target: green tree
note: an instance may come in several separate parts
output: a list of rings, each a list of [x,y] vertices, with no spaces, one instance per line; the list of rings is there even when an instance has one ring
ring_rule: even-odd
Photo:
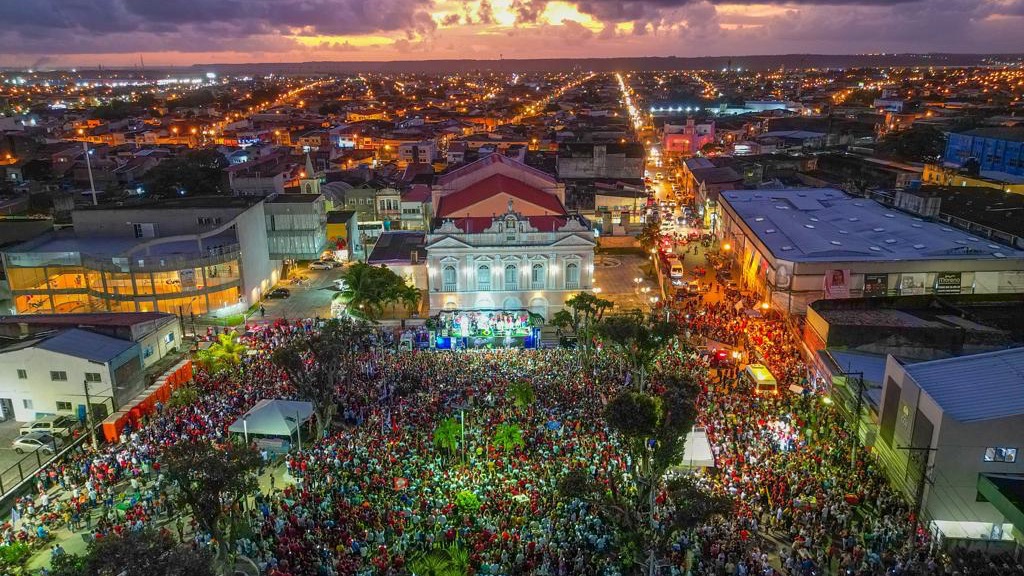
[[[178,487],[177,499],[192,511],[193,517],[205,531],[211,534],[219,544],[222,552],[227,552],[227,543],[222,527],[226,509],[233,512],[245,496],[255,491],[258,487],[256,474],[262,463],[260,454],[250,445],[230,443],[218,447],[206,440],[194,439],[176,442],[161,455],[162,469],[170,482]]]
[[[453,457],[459,446],[461,434],[461,429],[459,423],[453,418],[447,418],[440,421],[436,427],[433,434],[433,441],[434,445],[447,451],[450,457]]]
[[[875,150],[878,155],[903,161],[918,162],[932,162],[938,159],[945,151],[946,143],[946,137],[943,132],[932,126],[923,125],[919,126],[914,125],[905,130],[887,133],[877,144]]]
[[[684,477],[674,477],[666,481],[668,471],[683,460],[686,436],[696,421],[696,399],[699,389],[690,376],[675,374],[659,374],[655,393],[626,390],[609,402],[604,414],[608,425],[629,455],[633,467],[623,473],[612,471],[607,488],[595,482],[584,468],[573,469],[559,482],[562,495],[584,499],[593,504],[597,512],[618,529],[620,540],[618,545],[629,573],[655,575],[680,533],[690,530],[714,516],[727,514],[732,506],[728,500],[705,492]],[[665,493],[668,513],[655,517],[656,498],[659,493]]]
[[[657,248],[659,245],[663,236],[661,229],[661,222],[659,218],[649,217],[644,225],[638,238],[638,240],[644,253],[649,253],[652,248]]]
[[[143,189],[148,196],[159,198],[165,198],[181,196],[199,196],[222,195],[230,192],[226,182],[226,174],[224,170],[228,165],[227,159],[215,149],[203,149],[189,152],[180,157],[164,160],[147,172],[142,178]]]
[[[524,410],[533,404],[536,400],[536,395],[531,384],[524,381],[511,384],[508,389],[508,395],[512,400],[514,405],[520,410]]]
[[[674,323],[661,321],[654,317],[646,316],[639,312],[632,312],[605,317],[597,326],[596,330],[602,340],[618,351],[620,357],[626,361],[633,375],[634,383],[640,392],[646,392],[646,376],[656,357],[663,351],[664,347],[677,332],[677,327]]]
[[[311,402],[316,418],[317,438],[321,437],[330,424],[337,409],[337,397],[342,384],[349,384],[360,354],[370,350],[372,330],[365,321],[350,319],[333,319],[327,321],[319,332],[310,333],[292,340],[289,344],[277,348],[271,355],[271,362],[286,374],[298,397]]]
[[[239,365],[247,349],[239,340],[238,334],[234,332],[219,334],[215,343],[205,350],[199,350],[196,354],[197,363],[212,374],[225,369],[229,369]]]
[[[349,315],[374,320],[379,319],[383,314],[386,306],[401,301],[410,309],[417,306],[421,297],[417,289],[408,285],[404,279],[383,265],[378,267],[361,262],[349,266],[341,276],[345,281],[345,288],[335,296],[345,302]]]
[[[141,531],[126,531],[121,534],[112,533],[103,538],[91,541],[83,555],[64,554],[53,559],[50,571],[51,576],[214,576],[213,559],[209,552],[175,541],[169,534],[148,529]]]
[[[199,391],[195,386],[190,384],[174,390],[168,402],[168,407],[182,407],[194,404],[199,399]]]
[[[497,426],[494,435],[493,441],[496,446],[506,452],[509,452],[517,448],[525,446],[522,431],[519,425],[503,423]]]
[[[595,324],[601,321],[607,311],[614,305],[610,300],[606,300],[588,292],[579,292],[565,301],[565,307],[555,315],[552,321],[560,325],[571,329],[574,334],[580,339],[585,353],[589,353],[591,348],[590,344]]]
[[[446,546],[438,546],[413,556],[409,566],[410,571],[417,576],[465,576],[470,570],[470,560],[468,551],[457,544],[453,543]]]

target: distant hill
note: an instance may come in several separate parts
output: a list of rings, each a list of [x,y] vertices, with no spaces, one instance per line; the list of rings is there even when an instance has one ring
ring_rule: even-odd
[[[846,55],[790,54],[742,56],[599,58],[569,59],[438,60],[367,62],[327,61],[288,63],[204,64],[196,64],[191,68],[227,74],[262,73],[295,74],[376,72],[387,73],[432,73],[465,72],[482,70],[504,72],[553,72],[577,70],[604,72],[627,70],[637,71],[721,69],[727,67],[760,70],[785,68],[836,68],[914,66],[975,66],[1019,63],[1024,59],[1023,55],[932,54]]]

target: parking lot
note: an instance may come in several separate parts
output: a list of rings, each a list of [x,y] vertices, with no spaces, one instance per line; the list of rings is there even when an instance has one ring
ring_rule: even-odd
[[[6,492],[23,478],[29,476],[37,470],[40,464],[45,462],[50,458],[50,454],[38,453],[38,459],[35,453],[18,454],[12,447],[13,440],[19,437],[19,430],[22,424],[13,420],[0,422],[0,493]],[[20,472],[18,466],[19,461],[21,465]]]
[[[294,274],[305,279],[301,284],[286,280],[279,283],[275,288],[286,288],[290,294],[288,298],[266,298],[262,303],[266,313],[264,317],[257,311],[250,322],[272,321],[281,318],[292,319],[320,317],[325,318],[330,317],[330,308],[334,295],[338,292],[334,281],[340,277],[344,268],[340,267],[329,270],[312,270],[304,266],[297,269]]]

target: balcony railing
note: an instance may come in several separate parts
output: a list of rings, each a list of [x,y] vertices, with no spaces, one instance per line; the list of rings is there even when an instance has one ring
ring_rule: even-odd
[[[579,289],[579,282],[577,281],[566,281],[566,289],[569,290],[574,290]]]
[[[444,283],[442,286],[442,291],[447,292],[455,292],[457,289],[457,285],[454,283]]]
[[[506,282],[504,285],[504,290],[507,291],[515,291],[519,290],[519,286],[518,282],[514,282],[512,283]]]

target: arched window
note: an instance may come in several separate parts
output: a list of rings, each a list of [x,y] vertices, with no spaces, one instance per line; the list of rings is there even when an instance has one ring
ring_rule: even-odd
[[[456,291],[457,285],[457,274],[455,266],[449,265],[445,265],[442,270],[442,277],[443,291],[449,292]]]
[[[575,263],[569,263],[566,267],[566,289],[575,289],[579,288],[580,273],[579,272],[579,265]]]
[[[312,193],[312,189],[311,184],[307,183],[305,186],[305,192],[306,194],[310,194]]]
[[[485,265],[480,265],[477,269],[476,281],[478,290],[491,290],[491,270],[489,266]]]
[[[545,268],[541,263],[536,263],[532,265],[531,274],[531,289],[545,289],[546,277]]]
[[[513,264],[510,264],[505,267],[504,274],[504,290],[518,290],[518,270],[517,266]]]

